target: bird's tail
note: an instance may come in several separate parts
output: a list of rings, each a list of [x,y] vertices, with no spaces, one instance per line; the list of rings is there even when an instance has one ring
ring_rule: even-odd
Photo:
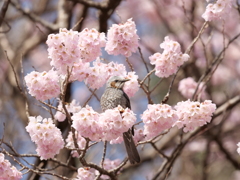
[[[129,131],[123,133],[123,137],[126,149],[129,159],[129,160],[131,164],[135,164],[140,163],[140,157],[135,144],[133,138],[131,129],[127,130]]]

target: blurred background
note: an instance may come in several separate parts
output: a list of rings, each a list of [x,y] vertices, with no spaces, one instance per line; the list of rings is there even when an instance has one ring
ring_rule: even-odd
[[[166,35],[180,43],[184,53],[199,32],[204,22],[202,16],[208,3],[204,0],[121,0],[108,1],[80,0],[0,0],[1,9],[0,22],[0,139],[12,145],[19,154],[36,154],[35,147],[25,129],[28,122],[26,114],[26,102],[29,107],[30,116],[36,116],[40,115],[46,118],[51,116],[39,102],[28,94],[26,100],[19,90],[13,71],[7,59],[12,62],[20,87],[24,89],[23,77],[34,70],[41,72],[51,70],[50,61],[48,55],[46,41],[49,34],[59,33],[59,28],[73,29],[79,32],[85,28],[95,28],[101,32],[106,32],[114,24],[124,23],[131,17],[136,24],[143,60],[139,51],[128,58],[140,80],[142,80],[148,72],[154,68],[149,61],[149,56],[157,52],[162,52],[159,46],[163,41]],[[199,39],[194,45],[190,53],[190,60],[181,69],[176,76],[169,99],[167,103],[174,106],[179,101],[186,100],[178,91],[178,83],[182,78],[193,77],[197,82],[206,73],[216,57],[221,56],[205,80],[208,97],[219,107],[224,104],[228,104],[229,100],[239,96],[240,88],[240,41],[236,39],[227,46],[229,41],[240,33],[240,10],[239,2],[234,0],[234,6],[225,21],[221,20],[208,23]],[[240,137],[239,127],[240,123],[240,109],[239,100],[226,108],[205,128],[199,131],[196,135],[189,139],[179,151],[177,157],[172,161],[171,172],[164,177],[159,176],[157,179],[210,180],[240,179],[239,155],[236,150]],[[118,179],[153,179],[163,164],[164,158],[149,144],[138,146],[142,159],[142,163],[136,166],[126,166]],[[152,103],[161,103],[168,90],[173,76],[162,79],[156,77],[153,73],[149,82],[149,89],[155,89],[151,93]],[[174,128],[155,144],[165,155],[170,155],[179,144],[183,132]],[[92,93],[83,82],[72,82],[68,88],[67,101],[71,102],[74,98],[83,106]],[[137,115],[139,122],[142,112],[147,109],[148,100],[144,92],[141,88],[131,99],[132,109]],[[113,159],[117,158],[124,159],[124,145],[115,145],[107,151],[108,158]],[[98,162],[102,154],[99,150],[104,145],[100,143],[87,154],[87,160]],[[102,58],[123,64],[131,71],[124,56],[117,56],[109,55],[102,49]],[[31,165],[24,162],[23,158],[15,157],[26,166],[40,166],[42,162],[36,157],[24,157]],[[23,176],[23,179],[54,179],[54,177],[46,175],[38,176],[28,173]],[[101,112],[100,103],[93,95],[88,103],[96,111]],[[76,173],[72,171],[55,169],[51,171],[73,178]],[[65,138],[69,130],[64,122],[58,124]],[[69,157],[69,152],[65,149],[59,157],[64,163]],[[105,87],[96,90],[96,94],[100,99]],[[11,158],[7,157],[11,163],[20,169],[19,165]],[[81,166],[76,160],[71,159],[71,163],[77,167]],[[6,144],[1,144],[2,148],[12,151]]]

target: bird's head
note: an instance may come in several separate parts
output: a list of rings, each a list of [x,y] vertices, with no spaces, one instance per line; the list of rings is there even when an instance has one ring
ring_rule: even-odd
[[[111,76],[107,82],[107,88],[110,87],[120,89],[124,88],[123,87],[125,82],[130,80],[131,79],[126,79],[122,77],[118,76],[112,76],[112,78]]]

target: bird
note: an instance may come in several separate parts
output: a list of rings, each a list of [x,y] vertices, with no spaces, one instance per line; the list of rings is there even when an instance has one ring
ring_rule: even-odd
[[[108,79],[108,80],[106,84],[106,88],[101,98],[100,102],[101,108],[103,112],[107,110],[108,109],[112,109],[121,105],[123,109],[127,108],[131,109],[130,101],[128,96],[127,95],[123,90],[123,89],[125,82],[129,81],[131,79],[126,79],[122,77],[118,76],[113,76]],[[140,157],[137,149],[133,139],[134,131],[133,127],[128,130],[128,131],[123,133],[123,136],[124,142],[128,156],[129,160],[131,164],[136,164],[140,163]]]

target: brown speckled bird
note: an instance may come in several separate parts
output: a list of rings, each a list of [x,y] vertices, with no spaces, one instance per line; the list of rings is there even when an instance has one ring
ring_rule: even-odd
[[[125,79],[118,76],[112,76],[108,81],[106,85],[106,89],[104,93],[101,98],[100,104],[103,112],[108,109],[112,109],[120,105],[124,108],[131,108],[129,97],[127,95],[123,90],[124,83],[130,79]],[[128,131],[123,133],[123,137],[127,153],[131,164],[136,164],[140,162],[140,157],[139,155],[132,136],[134,131],[130,129]]]

